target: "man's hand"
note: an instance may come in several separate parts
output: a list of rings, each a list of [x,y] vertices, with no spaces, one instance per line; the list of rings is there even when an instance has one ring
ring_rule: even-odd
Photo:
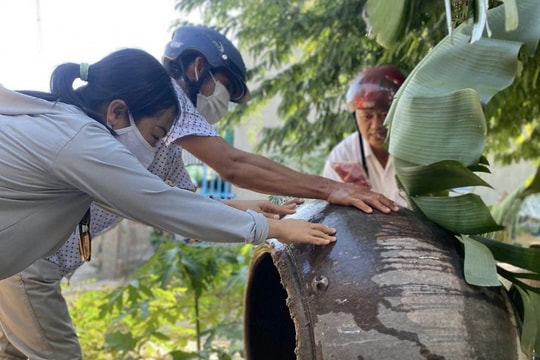
[[[280,219],[286,215],[292,214],[296,212],[297,205],[302,204],[303,200],[296,198],[285,202],[281,205],[275,204],[267,200],[228,200],[224,201],[224,203],[237,209],[245,211],[249,209],[263,214],[265,217],[273,219]]]
[[[331,193],[327,200],[329,203],[350,206],[354,206],[366,213],[372,213],[374,208],[384,213],[389,213],[393,211],[398,211],[399,207],[394,202],[383,195],[353,184],[345,183],[339,183],[338,187]]]

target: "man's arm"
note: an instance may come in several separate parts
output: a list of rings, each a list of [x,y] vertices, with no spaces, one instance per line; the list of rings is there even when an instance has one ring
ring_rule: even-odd
[[[383,195],[360,187],[353,184],[341,183],[319,176],[301,173],[262,156],[246,152],[235,148],[220,137],[187,136],[177,140],[178,144],[217,171],[223,179],[243,188],[268,194],[284,195],[305,198],[322,199],[334,204],[354,206],[367,213],[372,212],[374,208],[385,213],[398,210],[397,206],[390,200]]]

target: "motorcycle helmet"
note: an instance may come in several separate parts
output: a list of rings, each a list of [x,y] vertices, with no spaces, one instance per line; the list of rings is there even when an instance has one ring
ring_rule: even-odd
[[[346,100],[348,111],[353,112],[358,109],[363,110],[372,109],[385,111],[389,109],[396,92],[405,80],[404,76],[398,68],[393,65],[385,64],[373,67],[361,72],[351,84],[346,95]]]
[[[231,82],[232,88],[231,101],[237,103],[244,103],[248,101],[250,97],[249,89],[246,84],[247,71],[241,55],[238,49],[223,35],[214,29],[204,26],[196,25],[194,26],[181,26],[175,30],[170,41],[166,46],[163,58],[163,63],[169,72],[173,77],[178,78],[183,75],[183,67],[197,56],[202,56],[207,60],[211,71],[222,71],[226,73]]]

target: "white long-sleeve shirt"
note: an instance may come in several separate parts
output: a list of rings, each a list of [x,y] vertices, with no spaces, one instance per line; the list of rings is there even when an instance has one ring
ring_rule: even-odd
[[[110,133],[106,127],[89,117],[74,106],[50,102],[13,92],[0,86],[0,278],[5,278],[20,271],[39,258],[52,254],[66,241],[93,200],[122,216],[165,230],[211,241],[242,242],[259,243],[265,240],[268,234],[268,223],[263,215],[252,212],[244,212],[186,190],[170,186],[158,177],[152,174],[121,144]]]

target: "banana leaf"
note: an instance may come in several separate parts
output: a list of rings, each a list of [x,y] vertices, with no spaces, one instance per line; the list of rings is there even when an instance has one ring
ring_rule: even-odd
[[[465,279],[469,284],[479,286],[500,286],[501,283],[497,275],[497,263],[488,247],[481,243],[473,240],[469,236],[464,236],[463,239],[465,251],[464,268],[464,275]]]
[[[529,357],[540,349],[540,286],[540,249],[535,248],[531,249],[504,243],[479,236],[464,236],[465,252],[465,278],[468,283],[479,286],[497,286],[496,273],[511,282],[512,286],[518,290],[521,301],[522,317],[521,335],[520,344],[523,351]],[[513,266],[514,271],[508,270],[504,264],[509,264]]]
[[[394,157],[411,161],[419,165],[426,165],[443,160],[456,160],[462,162],[466,167],[478,164],[484,148],[486,139],[486,125],[482,109],[476,92],[470,88],[452,92],[437,88],[429,94],[429,90],[420,88],[424,86],[438,86],[420,78],[413,83],[415,75],[411,74],[405,84],[405,91],[398,94],[391,111],[395,111],[398,117],[387,117],[387,123],[390,127],[389,151]],[[429,79],[436,78],[436,71],[433,67],[426,75]]]
[[[504,243],[480,236],[470,235],[472,236],[462,236],[462,240],[465,248],[465,279],[469,284],[479,286],[500,286],[497,273],[511,282],[531,291],[540,294],[540,260],[540,249],[536,248],[528,248]],[[511,265],[509,270],[507,264]]]
[[[497,7],[488,11],[488,16],[487,18],[491,32],[491,38],[501,40],[513,42],[524,43],[530,51],[530,54],[534,54],[538,45],[538,40],[540,37],[540,21],[538,21],[540,17],[540,3],[536,0],[520,0],[510,1],[506,0],[504,6]],[[455,32],[460,32],[464,34],[471,34],[472,24],[464,24],[457,28]],[[518,26],[512,31],[507,31],[507,17],[514,18],[508,21],[518,22]]]
[[[519,18],[516,0],[503,0],[503,2],[505,6],[505,28],[506,32],[514,31],[518,28]]]
[[[366,20],[370,28],[370,32],[381,46],[389,48],[396,44],[401,38],[405,30],[411,21],[412,15],[416,14],[420,11],[426,11],[425,7],[427,3],[435,3],[422,0],[408,0],[392,1],[368,0],[366,4],[366,9],[367,15]],[[469,31],[471,35],[470,41],[473,42],[481,38],[484,32],[491,33],[487,16],[489,0],[475,0],[470,3],[462,1],[456,6],[457,1],[445,0],[446,19],[448,31],[450,35],[454,27],[453,20],[460,23],[466,21],[469,14],[472,15],[473,20]],[[521,19],[516,0],[503,0],[504,6],[499,10],[504,9],[504,30],[508,32],[516,30]],[[466,9],[461,9],[461,12],[456,11],[458,6]]]
[[[540,295],[536,293],[527,291],[518,286],[516,286],[521,296],[524,310],[523,318],[523,322],[521,334],[521,346],[524,352],[530,355],[536,352],[540,349]]]
[[[374,34],[376,39],[379,44],[385,47],[388,47],[395,43],[405,26],[405,19],[406,11],[410,6],[410,1],[402,0],[404,1],[368,1],[366,5],[366,9],[368,17],[369,32]]]
[[[409,198],[430,220],[449,231],[455,234],[481,234],[501,230],[502,226],[498,225],[493,219],[489,210],[480,197],[475,194],[463,194],[465,195],[444,197],[445,196],[414,196]]]
[[[459,161],[451,160],[444,160],[425,166],[418,166],[402,167],[398,178],[407,194],[411,196],[426,194],[437,193],[441,191],[471,186],[480,186],[491,187],[488,183],[472,172]]]
[[[430,191],[440,190],[426,187],[429,182],[441,181],[440,173],[434,174],[433,178],[423,178],[419,184],[413,185],[407,181],[411,171],[429,173],[429,169],[422,170],[417,166],[429,166],[445,160],[460,161],[467,170],[462,168],[454,175],[472,180],[475,176],[472,170],[486,171],[487,167],[482,154],[487,134],[483,108],[496,93],[512,84],[519,70],[518,55],[524,44],[535,49],[540,37],[540,26],[537,20],[540,15],[540,2],[528,0],[516,2],[518,8],[519,28],[511,33],[506,32],[506,20],[504,6],[488,11],[487,20],[491,29],[492,38],[483,37],[474,43],[469,43],[473,24],[462,25],[438,44],[414,69],[398,92],[386,119],[386,124],[389,128],[389,151],[396,160],[396,174],[403,188],[414,191],[409,196],[426,217],[453,232],[463,229],[467,231],[477,231],[483,228],[495,228],[493,218],[487,215],[489,211],[482,201],[458,201],[450,197],[429,199]],[[465,225],[461,219],[452,219],[451,216],[462,216],[463,212],[473,216]],[[472,209],[456,209],[459,204],[466,206],[471,203]],[[444,182],[459,184],[460,178]],[[447,212],[450,202],[454,212]]]
[[[540,168],[538,168],[536,173],[530,184],[527,185],[524,192],[523,193],[523,197],[525,197],[533,194],[540,193]]]
[[[504,268],[502,264],[498,264],[497,272],[503,277],[510,281],[513,285],[517,285],[528,291],[534,292],[536,293],[540,293],[540,288],[536,287],[530,285],[531,281],[534,282],[538,282],[540,277],[539,273],[533,273],[518,271],[511,271]]]
[[[540,248],[529,248],[505,243],[487,238],[482,236],[470,235],[470,238],[483,244],[488,247],[496,260],[500,262],[510,264],[519,268],[538,273],[540,273]]]

